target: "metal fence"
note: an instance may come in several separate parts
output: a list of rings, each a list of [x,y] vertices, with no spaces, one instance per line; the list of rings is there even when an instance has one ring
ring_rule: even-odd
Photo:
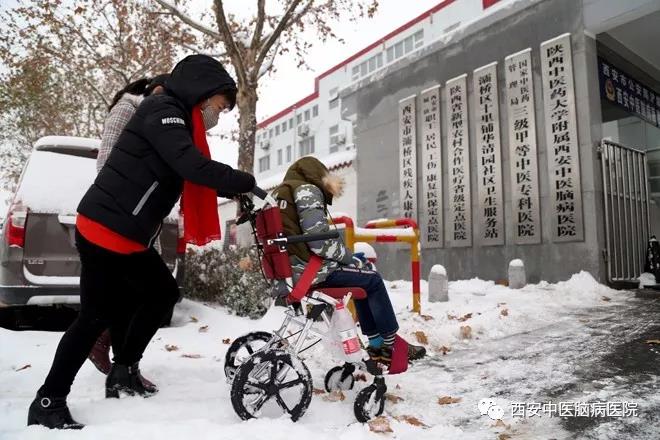
[[[603,184],[603,192],[606,234],[608,278],[610,282],[633,281],[643,272],[647,243],[649,236],[649,197],[647,173],[647,160],[645,152],[621,145],[608,140],[603,140],[600,147]]]

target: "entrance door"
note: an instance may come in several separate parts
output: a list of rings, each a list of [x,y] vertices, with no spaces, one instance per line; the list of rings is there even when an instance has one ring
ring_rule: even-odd
[[[606,233],[608,282],[635,281],[643,271],[647,244],[649,237],[649,198],[646,153],[608,140],[602,140],[600,150],[602,170],[604,206]]]

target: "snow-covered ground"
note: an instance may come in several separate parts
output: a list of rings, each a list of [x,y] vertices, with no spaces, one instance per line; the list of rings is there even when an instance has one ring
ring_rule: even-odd
[[[362,381],[340,401],[331,401],[326,394],[315,394],[306,415],[296,424],[285,418],[242,421],[233,412],[222,368],[228,339],[233,339],[248,331],[276,329],[282,320],[282,308],[272,308],[262,320],[253,321],[229,315],[225,310],[185,300],[176,309],[173,327],[160,330],[148,348],[141,366],[144,374],[158,384],[161,392],[152,398],[103,399],[103,378],[89,362],[83,365],[68,400],[74,417],[88,426],[80,432],[50,432],[40,427],[25,427],[27,408],[46,373],[61,333],[0,331],[0,440],[9,439],[197,439],[335,439],[350,440],[378,438],[417,439],[529,439],[570,438],[572,428],[555,417],[511,418],[511,402],[638,400],[641,392],[619,375],[586,383],[579,367],[608,352],[609,327],[602,324],[635,301],[630,292],[615,291],[598,284],[588,273],[580,272],[567,281],[554,284],[542,283],[515,290],[479,279],[449,283],[450,302],[428,304],[426,286],[423,282],[422,317],[411,313],[411,284],[404,281],[387,282],[399,318],[403,337],[424,342],[431,355],[401,375],[386,377],[390,396],[384,415],[393,433],[373,433],[369,426],[356,422],[352,411],[354,395],[365,385]],[[305,361],[314,377],[315,388],[323,388],[323,376],[336,363],[319,347],[305,353]],[[491,398],[504,409],[503,422],[497,423],[480,413],[477,405],[482,398]],[[654,378],[655,393],[638,402],[642,414],[646,405],[657,410],[660,400]],[[607,436],[619,426],[604,424],[595,438],[634,438],[626,436]],[[654,426],[642,427],[640,432],[652,439]],[[412,415],[424,425],[406,422]],[[166,351],[166,345],[176,346],[177,350]]]

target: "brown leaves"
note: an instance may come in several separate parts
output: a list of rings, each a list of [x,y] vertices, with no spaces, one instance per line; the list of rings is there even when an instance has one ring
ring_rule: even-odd
[[[326,391],[322,389],[317,388],[313,388],[312,392],[313,392],[314,395],[322,395],[326,393]]]
[[[611,298],[606,296],[602,296],[601,300],[607,302],[611,301]]]
[[[380,416],[373,419],[371,419],[368,423],[370,431],[376,433],[392,433],[393,431],[387,418],[383,416]]]
[[[231,339],[229,338],[223,338],[222,341],[223,344],[227,345],[231,344]]]
[[[14,370],[16,372],[22,371],[27,369],[30,368],[31,368],[31,364],[28,364],[24,365],[24,366]]]
[[[253,266],[253,262],[251,258],[248,256],[244,256],[246,257],[241,258],[238,263],[239,268],[243,271],[248,271],[252,270]]]
[[[458,319],[459,322],[464,322],[472,317],[472,313],[469,313],[459,318]]]
[[[506,433],[500,433],[498,436],[498,440],[507,440],[511,438],[511,435]]]
[[[356,382],[367,382],[367,378],[365,374],[363,373],[358,373],[354,375]]]
[[[447,353],[451,351],[451,348],[443,345],[444,346],[439,347],[438,351],[441,351],[442,353],[442,355],[446,355]]]
[[[203,325],[205,326],[201,326],[198,330],[200,333],[204,333],[208,332],[209,326],[207,325]]]
[[[198,359],[202,358],[202,355],[198,354],[182,354],[181,357],[184,358],[194,359]]]
[[[323,400],[330,402],[335,402],[344,401],[346,398],[345,394],[340,390],[335,390],[323,396]]]
[[[397,421],[406,423],[417,427],[428,428],[429,426],[424,423],[416,417],[414,416],[406,415],[402,415],[400,416],[396,416],[394,417]]]
[[[422,331],[415,331],[413,334],[415,335],[417,342],[421,343],[419,344],[427,345],[428,343],[428,338],[424,332]]]
[[[384,396],[387,401],[394,404],[404,401],[404,399],[399,396],[390,393],[386,393],[385,396]]]
[[[504,308],[506,309],[502,309],[500,313],[502,317],[503,316],[508,316],[508,309]]]
[[[420,314],[419,317],[425,321],[435,320],[434,319],[434,317],[430,315],[428,315]]]
[[[176,351],[180,350],[178,349],[180,348],[176,345],[165,344],[165,350],[169,352]]]
[[[197,317],[193,316],[190,316],[190,322],[195,323],[197,323],[199,321]]]
[[[472,328],[469,326],[461,326],[460,329],[460,337],[463,339],[471,339],[472,337]]]
[[[450,396],[443,396],[438,398],[438,404],[441,405],[445,405],[457,403],[461,401],[463,399],[459,398],[455,398]]]

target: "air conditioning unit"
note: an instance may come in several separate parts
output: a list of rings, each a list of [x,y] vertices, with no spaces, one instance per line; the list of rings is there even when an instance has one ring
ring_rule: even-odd
[[[269,149],[271,145],[269,140],[267,140],[262,142],[261,147],[263,150],[267,150]]]
[[[303,124],[298,127],[298,136],[302,137],[306,137],[309,133],[310,129],[308,124]]]
[[[337,138],[337,144],[345,144],[346,142],[346,135],[344,134],[338,134],[336,140]]]

